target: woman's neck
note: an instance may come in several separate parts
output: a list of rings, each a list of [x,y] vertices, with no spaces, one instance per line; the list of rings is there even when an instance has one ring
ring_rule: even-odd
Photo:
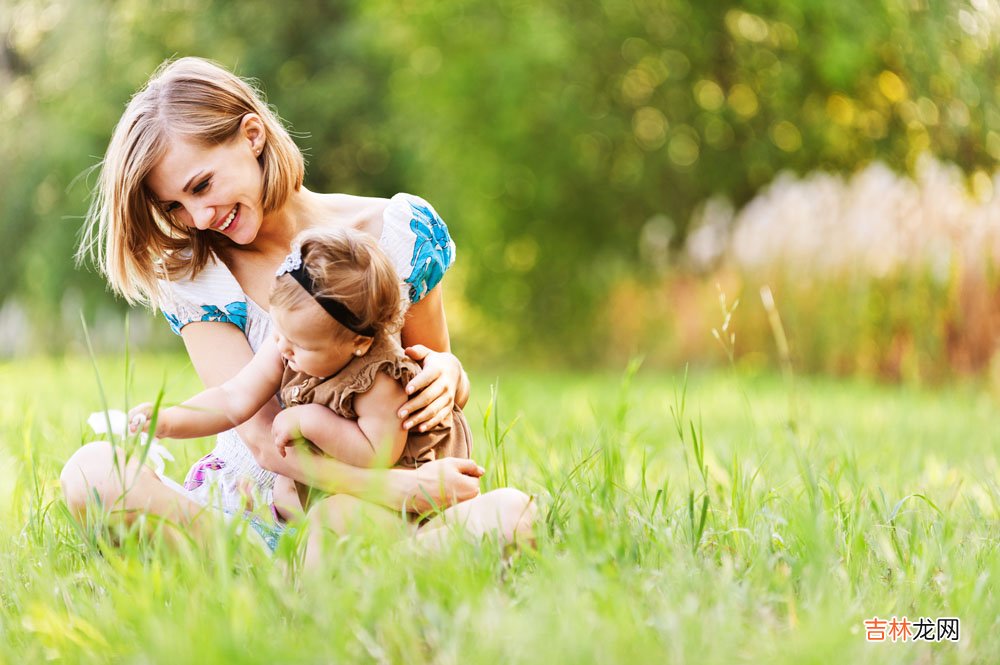
[[[293,238],[300,232],[313,226],[323,213],[322,195],[308,190],[303,186],[299,191],[293,192],[280,210],[271,213],[264,218],[255,240],[245,248],[262,254],[286,255],[289,250]]]

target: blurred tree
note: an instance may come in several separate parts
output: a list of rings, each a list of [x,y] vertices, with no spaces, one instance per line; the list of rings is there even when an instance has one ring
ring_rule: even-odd
[[[71,182],[98,159],[124,102],[166,56],[204,55],[260,80],[282,115],[293,123],[309,160],[307,184],[318,190],[387,195],[401,188],[420,193],[437,205],[458,239],[464,295],[497,343],[582,358],[611,339],[593,323],[610,286],[624,276],[653,272],[640,243],[680,242],[694,210],[718,194],[740,205],[781,170],[854,169],[876,158],[906,170],[927,150],[970,171],[992,172],[1000,150],[995,74],[1000,11],[992,2],[884,0],[880,2],[797,0],[697,3],[678,0],[604,0],[600,2],[489,0],[298,2],[291,8],[265,1],[18,0],[0,18],[0,101],[2,180],[0,188],[0,232],[18,241],[0,244],[0,299],[17,294],[44,309],[55,307],[70,284],[93,303],[103,296],[99,279],[74,273],[70,256],[86,201],[87,179]]]
[[[381,44],[403,64],[394,72],[395,133],[423,167],[407,171],[419,187],[455,209],[450,216],[479,260],[466,288],[474,301],[523,334],[519,341],[583,358],[610,338],[595,326],[595,308],[623,273],[647,273],[641,242],[682,241],[693,210],[716,194],[742,205],[781,170],[853,170],[877,157],[900,169],[911,169],[920,154],[929,150],[966,168],[992,170],[1000,143],[997,111],[983,100],[996,94],[993,75],[1000,11],[991,3],[935,2],[828,3],[805,0],[699,3],[674,0],[580,2],[440,2],[401,11],[396,3],[368,4],[368,14],[401,38]]]

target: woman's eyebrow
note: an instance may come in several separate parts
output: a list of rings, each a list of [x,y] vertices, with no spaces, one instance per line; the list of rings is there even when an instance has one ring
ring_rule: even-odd
[[[182,191],[186,193],[194,182],[196,180],[206,172],[203,169],[202,171],[196,172],[187,182],[183,187]],[[153,198],[155,203],[161,206],[172,202],[174,201],[162,200],[158,199],[154,194]]]
[[[199,171],[194,175],[190,178],[184,186],[182,191],[186,193],[194,181],[204,173],[204,171]]]

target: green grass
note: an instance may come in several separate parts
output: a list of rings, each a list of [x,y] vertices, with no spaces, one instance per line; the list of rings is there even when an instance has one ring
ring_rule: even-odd
[[[789,426],[790,395],[780,376],[700,373],[685,377],[641,371],[634,375],[544,375],[502,369],[496,405],[489,407],[494,371],[474,374],[475,395],[467,411],[475,429],[476,457],[488,470],[483,489],[507,482],[538,496],[538,551],[521,553],[506,565],[491,546],[458,542],[444,555],[424,556],[365,537],[341,539],[319,575],[287,573],[248,543],[223,532],[209,547],[169,549],[152,540],[128,537],[119,549],[70,522],[58,497],[57,472],[74,448],[89,438],[84,419],[101,406],[91,361],[84,359],[24,361],[0,368],[0,662],[210,662],[661,663],[989,662],[1000,652],[997,530],[999,429],[992,399],[972,385],[929,391],[851,382],[797,379],[794,426]],[[957,644],[866,644],[863,621],[873,616],[960,616],[963,639]],[[199,387],[186,359],[174,356],[136,357],[132,401],[153,399],[163,386],[169,402]],[[124,404],[125,367],[121,358],[98,362],[110,404]],[[179,460],[167,469],[177,479],[210,445],[203,441],[167,443]],[[282,562],[295,557],[291,543],[277,554]]]

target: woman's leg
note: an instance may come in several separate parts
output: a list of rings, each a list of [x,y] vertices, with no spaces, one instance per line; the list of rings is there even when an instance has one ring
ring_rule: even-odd
[[[139,515],[152,514],[170,522],[197,537],[209,528],[212,518],[203,507],[166,486],[151,469],[139,464],[138,458],[126,459],[125,452],[104,441],[96,441],[84,445],[74,453],[64,466],[60,478],[64,496],[70,510],[81,522],[95,509],[108,516],[113,523],[131,525]]]
[[[446,509],[423,525],[417,533],[416,539],[431,550],[442,546],[453,529],[463,530],[477,539],[492,535],[503,545],[534,547],[533,526],[537,511],[533,498],[517,489],[509,488],[499,488]]]

